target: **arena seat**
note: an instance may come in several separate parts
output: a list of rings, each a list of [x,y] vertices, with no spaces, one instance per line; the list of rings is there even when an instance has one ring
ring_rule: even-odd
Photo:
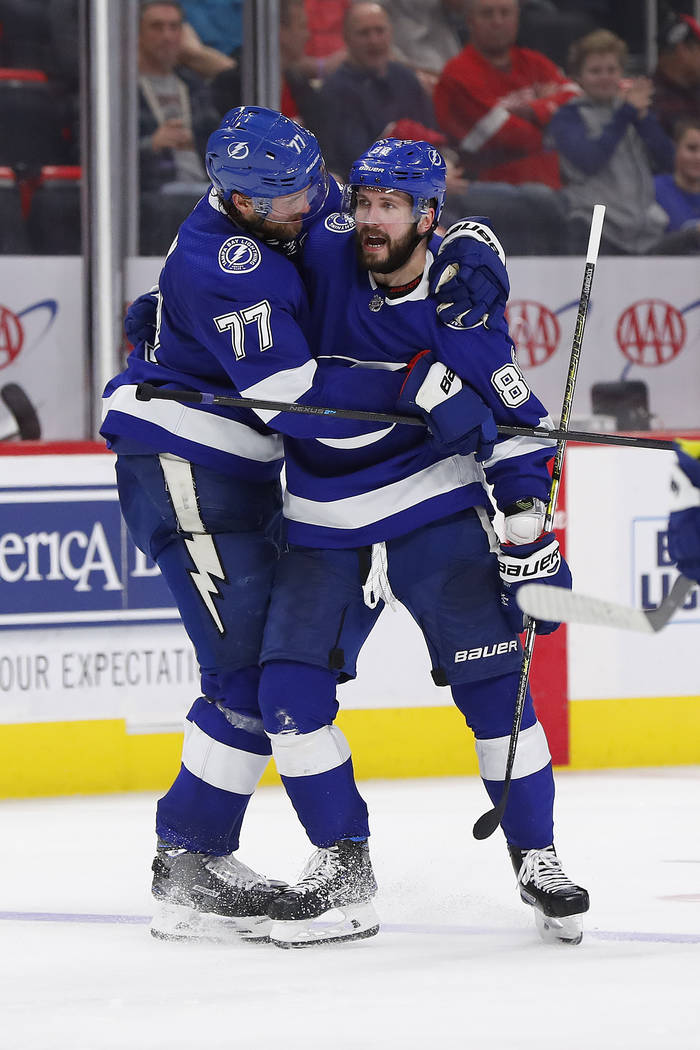
[[[201,193],[196,190],[177,192],[146,191],[140,195],[140,254],[150,256],[165,256],[180,225],[201,197]]]
[[[616,418],[616,429],[622,431],[641,431],[650,429],[652,415],[649,409],[648,385],[642,381],[619,381],[617,382],[602,382],[594,384],[591,389],[592,409],[595,414],[612,416]]]
[[[0,254],[30,254],[30,249],[22,212],[20,195],[14,171],[8,167],[0,167]]]
[[[41,70],[0,68],[0,124],[2,131],[0,138],[0,165],[29,168],[49,164],[64,164],[70,161],[70,131],[67,105],[63,95]]]
[[[45,255],[81,255],[81,184],[82,168],[75,166],[44,166],[32,195],[27,218],[27,231],[32,252]]]

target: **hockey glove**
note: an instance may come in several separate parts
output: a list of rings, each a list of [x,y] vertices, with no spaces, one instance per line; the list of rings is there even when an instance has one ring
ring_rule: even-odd
[[[521,584],[532,582],[553,585],[570,589],[572,585],[572,577],[568,566],[561,554],[558,543],[553,532],[543,533],[535,542],[516,545],[504,543],[498,556],[499,571],[501,579],[501,601],[509,624],[516,633],[523,631],[524,617],[514,598]],[[536,634],[549,634],[558,628],[560,622],[548,621],[536,621]]]
[[[429,272],[430,293],[438,300],[437,313],[442,322],[453,327],[468,329],[487,322],[490,314],[497,309],[504,312],[510,291],[509,280],[505,265],[505,253],[500,243],[482,217],[470,217],[453,224],[446,233]]]
[[[127,339],[134,347],[141,343],[153,344],[155,340],[158,286],[156,286],[148,292],[141,295],[129,305],[124,321],[124,328]]]
[[[668,527],[668,548],[669,554],[683,575],[700,583],[700,461],[678,448],[678,468],[674,472],[672,487],[679,509],[671,512]]]
[[[492,414],[486,403],[449,368],[436,360],[430,351],[422,351],[409,363],[407,376],[401,389],[397,405],[400,410],[420,415],[429,426],[433,445],[441,455],[467,455],[473,452],[479,461],[490,458],[498,434]]]

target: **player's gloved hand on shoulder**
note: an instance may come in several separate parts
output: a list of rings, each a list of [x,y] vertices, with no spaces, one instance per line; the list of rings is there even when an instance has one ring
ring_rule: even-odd
[[[503,543],[498,558],[499,571],[501,579],[501,602],[511,628],[518,634],[523,630],[524,616],[515,599],[519,587],[525,583],[536,582],[542,584],[549,584],[570,589],[572,585],[571,572],[560,551],[558,542],[553,532],[546,532],[532,542],[515,544]],[[550,634],[560,626],[558,621],[536,621],[536,634]]]
[[[505,264],[505,252],[484,217],[477,216],[462,219],[448,229],[429,272],[430,293],[438,302],[437,311],[440,321],[453,327],[469,329],[487,321],[489,316],[496,309],[505,310],[510,290],[509,280]]]
[[[678,466],[674,471],[672,487],[678,509],[672,511],[669,518],[668,531],[668,548],[669,554],[683,575],[700,583],[700,461],[679,448],[677,450]]]
[[[130,304],[127,310],[124,321],[124,328],[127,339],[134,347],[143,342],[152,344],[155,340],[158,286],[156,286],[148,292],[141,295]]]
[[[398,409],[423,418],[430,428],[431,440],[440,454],[465,455],[473,453],[479,461],[490,458],[498,434],[491,410],[476,392],[464,384],[456,373],[435,359],[431,352],[424,351],[414,357],[408,366],[408,371],[397,402]]]

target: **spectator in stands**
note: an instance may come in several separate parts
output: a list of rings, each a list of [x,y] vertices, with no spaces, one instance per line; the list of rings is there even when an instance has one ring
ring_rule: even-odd
[[[182,0],[182,7],[186,21],[205,45],[230,57],[237,53],[241,47],[243,40],[242,14],[244,0]]]
[[[309,35],[305,48],[305,56],[312,63],[312,67],[306,69],[307,75],[320,81],[333,73],[347,57],[343,32],[343,20],[352,0],[305,0],[305,6]]]
[[[596,28],[598,24],[589,14],[582,10],[566,10],[552,0],[520,0],[520,17],[518,39],[518,44],[523,47],[536,49],[544,54],[559,67],[565,66],[569,48],[574,41]]]
[[[210,103],[205,84],[191,73],[175,68],[182,45],[183,13],[181,6],[173,0],[145,0],[140,7],[139,40],[139,146],[142,190],[159,189],[166,185],[179,188],[204,189],[209,184],[201,162],[208,136],[217,123],[217,115]]]
[[[655,181],[656,199],[668,217],[665,237],[653,247],[653,254],[688,254],[700,252],[700,119],[690,118],[677,123],[675,135],[676,152],[673,174],[657,175]]]
[[[222,51],[203,42],[194,28],[187,21],[182,28],[182,42],[178,58],[178,65],[185,66],[200,77],[211,78],[224,71],[237,67],[239,58],[233,58]]]
[[[464,0],[380,0],[389,16],[393,29],[394,52],[397,58],[411,67],[430,96],[446,63],[460,51],[466,39],[467,31],[464,19]]]
[[[552,116],[560,106],[578,93],[578,89],[543,54],[515,46],[518,30],[519,0],[467,0],[466,17],[471,42],[446,65],[436,88],[434,99],[438,123],[460,152],[468,177],[511,183],[539,182],[556,189],[560,184],[557,155],[543,145],[543,133]]]
[[[391,60],[392,28],[387,13],[379,3],[360,1],[349,6],[344,19],[344,36],[348,57],[320,88],[321,113],[314,127],[330,170],[345,179],[353,161],[382,135],[387,125],[403,117],[409,117],[429,128],[434,126],[434,115],[431,103],[414,73],[407,66]]]
[[[570,250],[574,253],[584,250],[594,203],[603,202],[607,207],[601,250],[616,254],[646,253],[658,239],[667,219],[655,199],[652,164],[659,170],[668,170],[673,164],[672,144],[661,128],[651,108],[652,84],[646,76],[623,80],[623,68],[628,48],[623,40],[608,30],[596,30],[572,46],[570,68],[584,92],[557,111],[549,125],[549,136],[559,153],[562,175],[566,184],[563,194],[569,209]]]
[[[659,56],[654,78],[654,109],[665,131],[672,137],[676,121],[687,118],[700,118],[700,24],[688,15],[678,15],[669,19],[662,28],[659,37]]]
[[[304,0],[279,0],[279,48],[281,71],[281,97],[279,108],[285,116],[309,126],[316,122],[319,107],[318,92],[312,83],[316,64],[305,55],[305,47],[309,35]],[[240,71],[237,66],[215,77],[211,86],[212,101],[221,118],[231,109],[242,104],[242,91]]]

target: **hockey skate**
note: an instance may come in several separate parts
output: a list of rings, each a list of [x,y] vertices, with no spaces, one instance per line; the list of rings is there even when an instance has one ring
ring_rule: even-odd
[[[574,883],[565,875],[553,845],[540,849],[524,850],[509,844],[508,848],[518,882],[521,899],[534,909],[537,930],[544,941],[551,943],[579,944],[583,937],[582,916],[589,908],[589,896],[587,891]]]
[[[287,887],[286,883],[267,879],[237,860],[234,854],[220,857],[191,852],[159,841],[152,867],[153,872],[152,893],[159,905],[151,923],[151,934],[156,938],[168,940],[193,940],[226,943],[239,940],[267,942],[271,922],[266,912],[270,902]]]
[[[270,902],[268,914],[273,921],[269,939],[280,948],[301,948],[323,943],[334,943],[371,937],[379,931],[379,920],[371,901],[378,889],[370,861],[368,842],[364,841],[340,840],[330,847],[318,849],[308,861],[297,884],[290,887]]]

